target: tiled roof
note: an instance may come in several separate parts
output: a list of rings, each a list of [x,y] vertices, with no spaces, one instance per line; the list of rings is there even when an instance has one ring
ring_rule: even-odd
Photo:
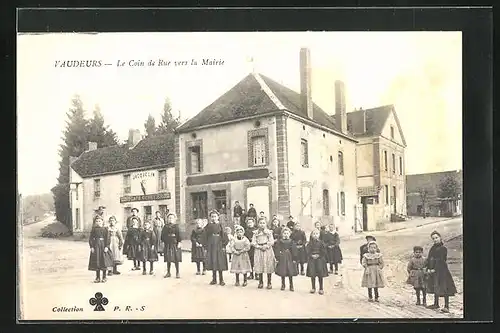
[[[407,175],[406,178],[407,193],[418,193],[420,189],[426,189],[428,192],[428,197],[437,196],[439,185],[446,177],[451,176],[456,177],[457,181],[462,185],[463,179],[462,170],[454,170],[452,171],[448,171],[432,173],[418,174],[411,175]]]
[[[288,111],[299,116],[307,118],[307,112],[301,108],[301,99],[300,94],[261,74],[249,74],[232,88],[188,121],[180,126],[177,130],[181,132],[206,125],[212,125],[245,117],[253,116],[270,112],[278,111],[284,107]],[[339,132],[334,120],[324,111],[320,107],[313,103],[313,121],[318,124],[333,130]]]
[[[70,166],[83,178],[101,174],[118,172],[128,170],[164,165],[169,167],[174,165],[174,154],[172,140],[176,139],[172,136],[162,135],[143,139],[136,146],[131,149],[126,145],[120,145],[96,149],[96,150],[85,152]]]
[[[368,187],[359,187],[357,188],[358,196],[377,196],[379,191],[380,190],[378,186],[372,186]]]
[[[364,136],[380,135],[387,120],[390,114],[393,110],[393,105],[388,105],[364,110],[360,110],[347,113],[348,129],[349,127],[350,132],[358,136]],[[366,116],[366,130],[367,131],[363,132],[363,111]]]

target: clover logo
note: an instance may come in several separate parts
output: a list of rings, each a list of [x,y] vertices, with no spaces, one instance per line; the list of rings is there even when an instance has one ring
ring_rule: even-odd
[[[89,301],[90,305],[95,306],[94,311],[105,311],[103,305],[107,305],[108,304],[108,300],[105,296],[104,298],[102,292],[98,292],[94,295],[96,296],[89,299]]]

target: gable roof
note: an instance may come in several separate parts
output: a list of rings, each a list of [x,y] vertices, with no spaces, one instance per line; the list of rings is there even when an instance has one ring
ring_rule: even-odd
[[[128,170],[139,169],[143,169],[148,167],[161,166],[171,167],[174,166],[174,154],[172,142],[175,138],[171,135],[161,135],[143,139],[134,147],[131,150],[128,145],[119,145],[107,147],[85,152],[71,164],[71,167],[83,178],[110,173],[115,173]]]
[[[300,94],[285,86],[263,75],[255,73],[251,73],[195,116],[177,128],[177,131],[182,132],[194,129],[201,126],[213,125],[252,116],[267,114],[271,112],[286,111],[301,117],[308,119],[306,111],[301,108],[301,98]],[[317,105],[313,102],[313,119],[309,119],[315,123],[343,135],[335,124],[335,120]]]
[[[347,113],[348,130],[356,137],[373,136],[381,135],[385,125],[391,113],[393,114],[404,146],[406,146],[406,142],[404,136],[399,120],[395,111],[394,105],[391,104],[369,109],[355,111]],[[365,114],[366,120],[366,131],[363,132],[363,113]]]

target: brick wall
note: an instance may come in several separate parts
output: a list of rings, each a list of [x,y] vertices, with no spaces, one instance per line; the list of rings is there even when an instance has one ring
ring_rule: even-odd
[[[284,116],[277,116],[276,119],[277,153],[278,173],[277,177],[278,185],[278,205],[277,210],[279,214],[286,218],[290,215],[290,207],[289,184],[288,157],[287,130],[286,120]]]

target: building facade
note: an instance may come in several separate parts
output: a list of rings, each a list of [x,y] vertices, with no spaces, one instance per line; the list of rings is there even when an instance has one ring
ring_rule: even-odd
[[[358,194],[363,226],[363,230],[375,230],[386,222],[402,220],[406,215],[406,188],[405,157],[406,141],[393,104],[376,108],[363,110],[361,109],[347,114],[348,130],[358,139],[357,150],[357,164]]]
[[[123,228],[126,229],[126,218],[131,215],[131,209],[136,207],[139,211],[139,217],[143,220],[153,218],[156,211],[174,211],[175,203],[174,189],[175,185],[174,157],[168,144],[169,139],[166,135],[142,139],[137,131],[131,131],[128,145],[102,148],[98,149],[94,143],[89,143],[89,150],[83,153],[80,157],[72,159],[70,169],[70,203],[72,214],[73,233],[88,234],[91,229],[95,212],[100,207],[105,207],[105,219],[114,215]]]
[[[462,214],[462,195],[463,175],[461,170],[448,171],[431,173],[408,175],[406,176],[407,182],[407,205],[408,215],[415,216],[458,216]]]
[[[337,127],[333,118],[311,101],[311,74],[309,50],[302,48],[300,56],[301,93],[297,93],[263,75],[255,73],[250,74],[206,108],[178,128],[178,142],[175,155],[176,189],[176,212],[185,223],[184,228],[186,232],[193,228],[196,220],[206,218],[210,209],[217,209],[230,219],[235,200],[247,209],[252,203],[258,212],[263,211],[268,218],[276,214],[284,220],[292,214],[303,226],[306,231],[312,230],[314,221],[334,222],[343,234],[354,232],[355,204],[357,200],[356,183],[356,140],[344,129]],[[346,119],[345,106],[336,111]]]

